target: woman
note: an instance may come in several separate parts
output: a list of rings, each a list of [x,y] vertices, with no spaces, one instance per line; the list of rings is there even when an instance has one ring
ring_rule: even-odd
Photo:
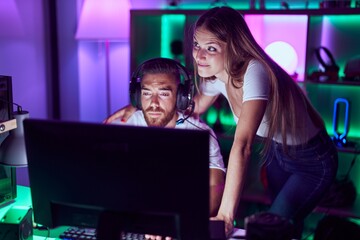
[[[338,161],[336,148],[327,133],[322,119],[306,97],[300,88],[286,72],[267,55],[254,39],[245,21],[239,12],[229,7],[215,7],[205,12],[195,23],[193,43],[193,56],[196,75],[201,76],[196,80],[199,92],[195,98],[195,113],[200,114],[205,112],[214,102],[221,93],[227,98],[237,124],[228,162],[225,188],[219,211],[215,218],[225,221],[227,236],[232,232],[234,220],[243,187],[245,173],[250,158],[252,145],[256,134],[263,139],[264,147],[262,153],[263,161],[266,167],[268,185],[273,201],[268,211],[287,218],[293,222],[295,226],[294,238],[301,238],[304,218],[316,207],[322,196],[332,183],[336,176]],[[125,113],[130,114],[131,110]]]

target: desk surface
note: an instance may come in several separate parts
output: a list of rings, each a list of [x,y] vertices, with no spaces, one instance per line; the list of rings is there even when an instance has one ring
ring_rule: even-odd
[[[0,219],[2,218],[11,207],[16,206],[32,207],[31,196],[31,192],[29,187],[17,185],[17,197],[13,203],[7,205],[0,208]],[[59,234],[69,227],[65,226],[64,227],[54,228],[56,229],[51,229],[50,233],[50,237],[46,237],[48,233],[47,230],[34,230],[34,235],[33,240],[45,240],[45,239],[49,240],[58,239],[55,237],[60,235]],[[240,229],[235,229],[233,236],[244,236],[245,234],[244,230]],[[231,238],[228,240],[235,240],[235,238]]]

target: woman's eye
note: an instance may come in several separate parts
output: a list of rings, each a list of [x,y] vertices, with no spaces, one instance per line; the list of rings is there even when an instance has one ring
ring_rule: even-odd
[[[213,47],[210,47],[209,46],[208,51],[212,52],[216,52],[217,50],[217,49]]]
[[[196,41],[195,43],[194,41],[193,46],[195,49],[199,48],[199,45]]]

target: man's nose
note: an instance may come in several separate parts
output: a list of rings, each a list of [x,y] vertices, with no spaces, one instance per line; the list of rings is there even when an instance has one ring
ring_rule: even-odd
[[[155,106],[159,105],[159,96],[156,94],[154,94],[151,98],[151,105],[157,105]]]

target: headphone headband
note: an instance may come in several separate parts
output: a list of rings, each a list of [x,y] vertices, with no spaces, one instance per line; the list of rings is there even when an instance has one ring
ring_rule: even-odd
[[[339,70],[339,66],[337,65],[333,56],[328,48],[321,46],[315,50],[316,56],[321,65],[324,67],[326,73],[327,72],[338,72]],[[326,63],[322,57],[321,55],[321,51],[324,51],[329,59],[330,60],[330,64]]]

